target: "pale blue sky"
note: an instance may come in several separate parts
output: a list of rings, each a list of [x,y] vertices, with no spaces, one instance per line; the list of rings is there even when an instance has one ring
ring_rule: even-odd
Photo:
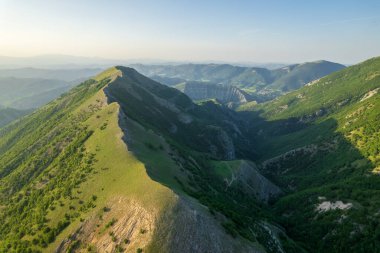
[[[157,0],[153,1],[143,0],[128,1],[114,0],[50,0],[0,0],[0,55],[13,56],[29,56],[43,54],[62,54],[124,59],[152,59],[194,61],[204,61],[297,62],[325,59],[345,63],[354,63],[380,54],[380,0],[268,0],[264,1],[254,0],[249,1],[227,0]]]

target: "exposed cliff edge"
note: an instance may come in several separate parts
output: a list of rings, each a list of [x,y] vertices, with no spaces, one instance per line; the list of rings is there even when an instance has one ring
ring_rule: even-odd
[[[216,84],[212,84],[201,82],[186,82],[184,88],[184,93],[194,100],[198,100],[215,99],[223,104],[231,103],[235,103],[239,104],[248,102],[253,100],[249,94],[238,88],[233,86],[220,85]]]
[[[138,251],[155,253],[159,252],[172,253],[192,253],[211,252],[230,253],[235,252],[258,253],[265,252],[262,248],[252,243],[242,239],[234,239],[224,231],[224,228],[208,213],[206,208],[176,195],[168,192],[171,196],[171,200],[162,210],[158,209],[150,208],[135,200],[121,196],[113,198],[108,205],[109,210],[99,217],[99,215],[95,215],[88,219],[68,238],[62,241],[55,252],[67,252],[75,242],[79,241],[83,244],[90,245],[91,249],[97,252],[129,252],[134,253]]]
[[[273,198],[275,198],[282,194],[283,192],[279,187],[274,184],[261,174],[257,169],[255,164],[251,162],[247,161],[242,161],[237,170],[233,174],[230,181],[227,180],[227,183],[231,184],[235,181],[243,187],[245,191],[256,196],[259,199],[265,202],[267,202]]]

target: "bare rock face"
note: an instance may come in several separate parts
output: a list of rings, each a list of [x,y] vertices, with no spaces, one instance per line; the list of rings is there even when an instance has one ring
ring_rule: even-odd
[[[166,227],[171,229],[158,229],[155,235],[156,241],[151,245],[152,249],[156,249],[163,248],[168,250],[161,252],[175,253],[179,252],[184,253],[200,253],[206,252],[213,253],[246,252],[248,253],[263,252],[262,249],[257,247],[250,242],[246,241],[241,238],[233,238],[225,232],[221,225],[217,222],[215,218],[210,215],[206,208],[194,203],[188,199],[180,198],[170,210],[163,215],[159,226],[162,228]]]
[[[235,147],[232,139],[222,128],[215,126],[210,125],[206,127],[208,128],[207,129],[214,134],[212,141],[209,142],[209,152],[215,156],[225,160],[232,160],[236,158],[235,149]]]
[[[346,203],[346,204],[341,201],[337,201],[333,202],[329,201],[324,201],[318,205],[315,210],[319,212],[319,213],[324,212],[326,212],[330,210],[334,210],[338,209],[343,210],[347,210],[351,208],[352,208],[353,204],[351,203]]]
[[[242,161],[238,169],[232,174],[232,178],[230,180],[226,179],[227,187],[229,187],[235,183],[239,184],[243,187],[244,191],[255,196],[259,200],[264,202],[268,202],[272,198],[279,196],[283,193],[281,189],[270,181],[259,172],[254,164],[247,161]]]
[[[78,241],[82,244],[89,245],[89,247],[96,250],[96,252],[117,252],[117,249],[121,247],[128,252],[136,252],[137,249],[146,247],[154,229],[155,229],[155,220],[157,215],[154,210],[146,210],[140,203],[128,199],[124,197],[117,197],[110,202],[105,212],[100,214],[94,214],[79,227],[76,232],[72,234],[69,238],[65,239],[56,250],[56,252],[67,252],[68,249]]]
[[[214,84],[210,84],[199,82],[187,82],[185,86],[184,93],[194,100],[215,99],[225,104],[228,103],[244,103],[248,102],[252,100],[250,96],[245,92],[235,87],[231,86],[225,86]]]
[[[241,165],[239,170],[237,176],[243,183],[247,189],[251,191],[255,194],[257,198],[266,202],[270,199],[279,195],[282,194],[282,190],[258,172],[255,165],[251,163],[244,161]]]
[[[101,215],[95,214],[81,225],[78,230],[68,238],[62,241],[55,252],[67,252],[68,249],[73,249],[76,242],[86,245],[97,252],[136,252],[141,248],[143,252],[188,253],[202,253],[206,252],[215,253],[231,253],[236,252],[259,253],[264,251],[252,243],[241,238],[234,238],[227,234],[224,229],[215,218],[210,215],[206,208],[193,201],[173,194],[173,201],[162,210],[154,209],[148,209],[141,203],[122,197],[116,198],[109,203],[109,210]]]
[[[225,131],[221,130],[218,135],[217,137],[219,141],[222,145],[224,149],[224,158],[227,160],[232,160],[236,158],[235,153],[235,149],[234,144],[232,140]]]

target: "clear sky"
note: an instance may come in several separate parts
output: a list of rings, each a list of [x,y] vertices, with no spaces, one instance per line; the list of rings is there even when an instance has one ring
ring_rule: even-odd
[[[11,56],[29,56],[43,54],[59,54],[124,59],[156,59],[190,61],[277,62],[298,62],[325,59],[345,63],[354,63],[380,54],[380,0],[372,0],[224,0],[97,0],[0,0],[0,55]]]

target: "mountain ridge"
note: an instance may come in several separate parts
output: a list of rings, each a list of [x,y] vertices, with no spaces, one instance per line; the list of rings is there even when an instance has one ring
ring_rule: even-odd
[[[212,105],[198,106],[175,88],[169,88],[153,81],[128,68],[117,67],[110,69],[78,86],[69,92],[16,123],[9,125],[0,131],[0,159],[3,165],[0,174],[3,183],[0,189],[2,209],[0,230],[1,234],[0,249],[4,251],[29,250],[48,252],[78,251],[83,250],[116,251],[123,249],[132,252],[143,250],[147,252],[201,252],[205,251],[228,252],[265,252],[261,243],[268,247],[281,247],[276,244],[278,238],[267,233],[268,225],[260,224],[258,216],[256,222],[248,224],[258,235],[269,236],[269,240],[258,237],[260,242],[253,240],[253,234],[242,236],[241,228],[235,226],[228,211],[242,209],[235,204],[226,202],[225,198],[238,197],[235,192],[240,182],[233,183],[226,192],[222,178],[208,182],[207,175],[216,178],[214,167],[209,167],[209,172],[200,170],[201,163],[210,164],[209,157],[235,159],[230,148],[231,142],[230,131],[237,134],[238,128],[230,126],[223,130],[212,123],[223,121],[223,116],[211,118],[207,108],[218,109]],[[190,125],[199,129],[207,124],[204,135],[216,134],[217,138],[209,139],[191,132],[184,134],[179,126]],[[213,207],[208,196],[200,202],[200,196],[209,187],[213,188],[221,199],[216,201]],[[248,206],[257,208],[256,193],[247,188]],[[236,146],[237,154],[245,151]],[[156,121],[163,115],[167,116],[160,121]],[[199,147],[194,143],[205,143]],[[145,102],[146,111],[142,110]],[[273,242],[278,246],[270,246]],[[24,218],[19,220],[21,214]]]
[[[353,250],[357,251],[376,252],[379,227],[375,222],[380,202],[378,198],[379,137],[379,74],[380,58],[375,58],[357,65],[346,68],[269,102],[257,105],[243,104],[235,112],[210,100],[196,103],[175,88],[168,87],[146,77],[131,68],[119,66],[113,67],[85,82],[28,116],[0,130],[0,202],[0,251],[33,250],[47,252],[83,251],[172,252],[339,252]],[[331,240],[342,242],[332,245]]]

